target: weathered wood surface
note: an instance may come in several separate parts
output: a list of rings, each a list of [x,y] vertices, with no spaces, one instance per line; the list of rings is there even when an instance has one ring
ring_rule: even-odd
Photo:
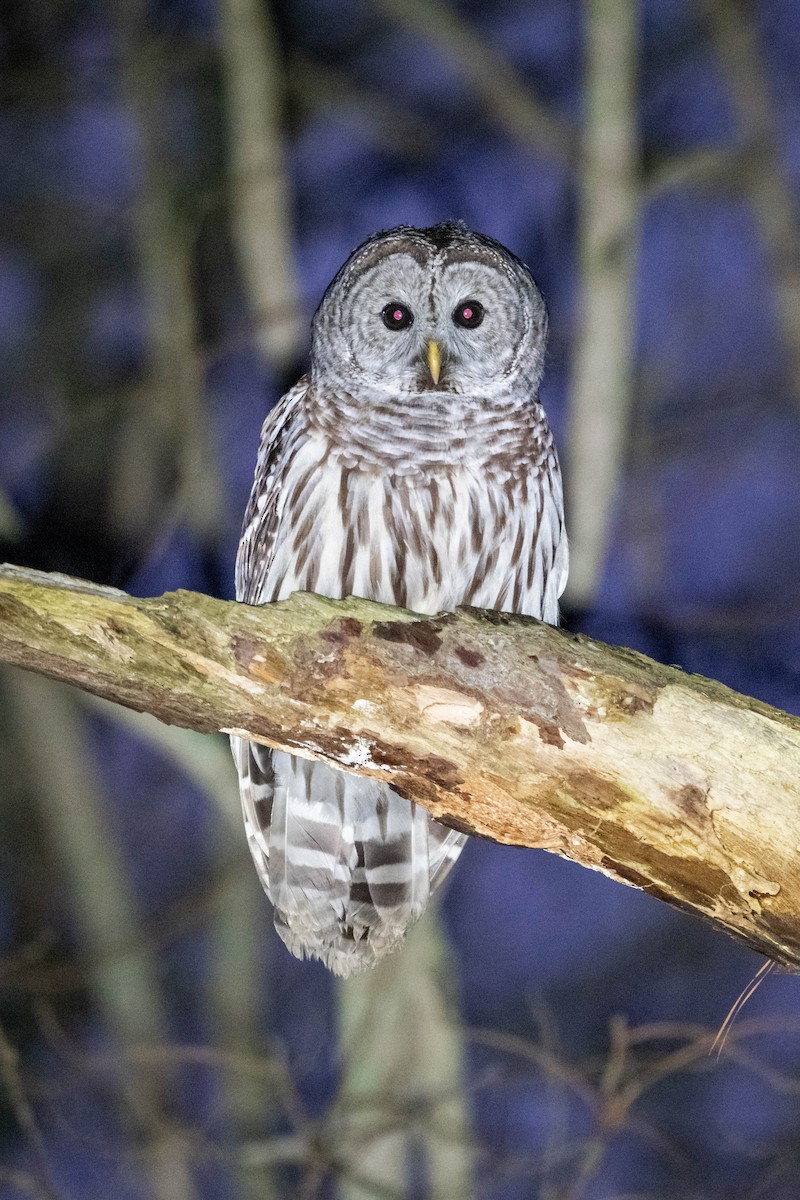
[[[465,610],[431,619],[354,598],[339,602],[301,593],[262,610],[183,591],[143,600],[74,580],[4,566],[0,571],[0,660],[63,680],[166,721],[202,731],[232,731],[385,780],[457,828],[505,843],[548,848],[698,914],[786,967],[800,971],[800,720],[716,683],[526,618]]]

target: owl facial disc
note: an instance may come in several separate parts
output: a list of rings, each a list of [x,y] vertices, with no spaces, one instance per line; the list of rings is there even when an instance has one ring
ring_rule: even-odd
[[[457,412],[457,396],[480,398],[489,403],[512,385],[535,392],[542,373],[547,323],[544,302],[524,265],[495,241],[454,224],[423,230],[402,227],[372,239],[356,250],[329,287],[313,322],[312,366],[333,385],[348,389],[373,389],[376,394],[419,398],[422,409],[430,402],[432,393],[453,397],[452,411]]]

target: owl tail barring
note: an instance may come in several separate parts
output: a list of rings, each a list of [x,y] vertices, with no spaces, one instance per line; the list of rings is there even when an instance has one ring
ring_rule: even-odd
[[[294,956],[317,958],[342,977],[367,969],[400,945],[406,932],[426,908],[431,892],[443,881],[467,838],[435,822],[422,808],[397,795],[387,785],[340,771],[323,763],[300,758],[234,738],[234,755],[237,763],[249,846],[263,885],[274,906],[276,930]]]

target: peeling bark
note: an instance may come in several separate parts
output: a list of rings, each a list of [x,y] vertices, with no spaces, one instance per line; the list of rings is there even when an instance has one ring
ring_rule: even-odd
[[[383,780],[457,829],[512,845],[545,847],[703,917],[789,969],[800,970],[800,719],[734,692],[720,684],[522,617],[466,609],[429,619],[360,599],[337,601],[300,593],[279,604],[256,608],[182,591],[144,600],[75,580],[0,567],[0,660],[49,675],[171,723],[206,732],[225,730]]]

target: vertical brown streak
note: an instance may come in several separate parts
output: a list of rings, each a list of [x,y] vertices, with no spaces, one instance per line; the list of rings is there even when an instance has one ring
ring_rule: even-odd
[[[437,586],[441,586],[443,579],[443,573],[441,560],[435,544],[431,542],[429,550],[429,558],[431,570],[434,582]]]
[[[519,520],[517,536],[515,540],[511,555],[511,566],[514,567],[518,566],[521,560],[523,548],[525,541],[525,529],[523,521]]]
[[[495,611],[504,611],[504,608],[510,583],[510,577],[507,577],[503,583],[499,592],[494,602],[491,606]]]
[[[320,551],[319,546],[315,546],[308,562],[305,579],[303,582],[303,590],[311,592],[316,591],[320,568]]]
[[[342,595],[345,597],[352,594],[354,575],[355,541],[355,536],[352,527],[346,529],[344,547],[344,552],[342,566]]]
[[[274,583],[270,593],[251,601],[257,603],[273,603],[277,602],[280,592],[282,584],[282,579],[278,578]],[[260,579],[264,579],[266,575],[266,565],[261,572]],[[257,590],[260,592],[260,588]]]
[[[477,498],[474,494],[471,497],[470,523],[472,551],[478,555],[483,545],[484,541],[484,532],[482,516]]]
[[[542,517],[544,506],[543,499],[537,498],[537,507],[535,528],[533,529],[531,537],[531,551],[529,555],[527,576],[526,583],[529,590],[532,587],[535,570],[536,557],[539,552],[538,544]]]
[[[411,506],[408,512],[409,517],[408,528],[408,545],[413,555],[420,559],[424,558],[426,549],[425,540],[423,533],[421,521],[421,515],[416,506]]]
[[[350,479],[353,471],[350,468],[342,467],[341,472],[340,483],[338,497],[338,504],[344,525],[349,512],[350,502]]]
[[[462,566],[466,565],[468,557],[469,548],[467,544],[467,539],[463,532],[462,533],[458,543],[457,554],[457,560],[459,565]]]
[[[370,552],[369,567],[369,575],[370,587],[373,593],[379,595],[381,591],[383,576],[383,568],[382,555],[380,546],[373,541]]]
[[[408,482],[404,476],[400,476],[395,478],[394,491],[397,511],[408,513],[410,508],[409,501],[409,493]]]
[[[295,560],[294,569],[298,580],[302,581],[304,571],[308,562],[312,546],[312,541],[310,537],[306,537],[305,540],[298,543],[296,536],[295,541]],[[306,584],[305,590],[310,590]]]
[[[519,612],[521,608],[523,584],[523,565],[521,561],[517,563],[514,573],[514,587],[511,607],[511,611],[515,612]]]
[[[395,547],[395,559],[392,574],[392,585],[395,603],[401,607],[405,607],[407,603],[407,581],[406,577],[407,561],[407,549],[404,541],[398,541]]]
[[[485,559],[480,555],[476,562],[473,574],[467,587],[465,590],[464,603],[469,604],[474,603],[476,594],[484,582],[486,574],[486,570]]]
[[[430,498],[430,515],[431,525],[434,526],[440,511],[440,501],[438,481],[434,478],[430,478],[428,482],[428,490]]]
[[[510,475],[503,480],[501,487],[501,492],[506,505],[506,513],[516,511],[519,507],[519,485],[518,480],[515,475]]]
[[[394,479],[387,479],[384,483],[383,512],[383,522],[391,545],[395,544],[399,539],[398,521],[394,503]]]
[[[300,525],[295,529],[292,539],[292,550],[299,556],[302,552],[303,547],[308,546],[314,522],[315,513],[308,513],[305,517]],[[295,568],[299,572],[299,566]]]
[[[306,499],[305,492],[316,471],[316,467],[310,467],[296,482],[287,498],[286,506],[290,510],[298,510],[303,508]]]
[[[366,497],[362,494],[358,500],[356,512],[351,518],[359,545],[366,546],[369,541],[369,515]]]
[[[485,495],[489,520],[488,523],[490,531],[490,536],[496,536],[501,523],[501,515],[499,510],[497,494],[498,488],[496,480],[489,480]]]

